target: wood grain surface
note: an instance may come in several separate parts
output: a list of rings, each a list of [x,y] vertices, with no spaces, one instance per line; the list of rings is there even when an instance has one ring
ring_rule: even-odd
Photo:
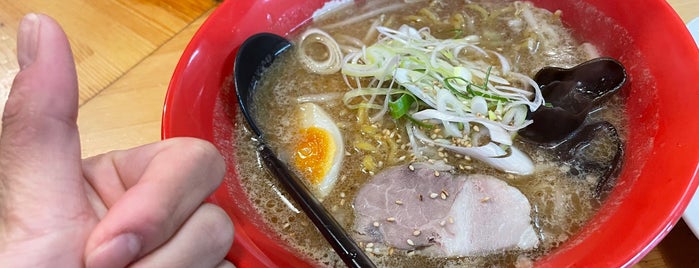
[[[38,12],[50,15],[63,25],[70,39],[77,65],[80,88],[80,112],[78,123],[81,133],[82,152],[85,157],[109,151],[128,148],[160,140],[160,119],[165,92],[175,66],[183,50],[197,29],[216,6],[218,1],[210,0],[64,0],[59,1],[39,0],[0,0],[0,111],[18,68],[16,61],[16,35],[18,24],[23,15],[30,12]],[[699,242],[681,219],[662,241],[634,267],[699,267]],[[686,23],[699,15],[699,0],[667,0]]]

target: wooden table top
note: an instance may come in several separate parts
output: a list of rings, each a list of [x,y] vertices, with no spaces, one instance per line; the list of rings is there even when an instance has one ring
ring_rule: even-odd
[[[112,150],[128,148],[160,140],[160,121],[165,92],[176,64],[187,43],[218,3],[214,0],[68,0],[56,1],[34,0],[0,0],[0,98],[0,112],[4,107],[4,103],[14,76],[18,70],[15,56],[17,27],[22,16],[29,12],[38,12],[52,15],[65,28],[73,48],[77,65],[80,87],[80,114],[78,120],[81,135],[82,153],[86,157]],[[634,267],[699,267],[699,242],[681,219],[666,238]],[[686,23],[699,15],[699,0],[667,0]]]

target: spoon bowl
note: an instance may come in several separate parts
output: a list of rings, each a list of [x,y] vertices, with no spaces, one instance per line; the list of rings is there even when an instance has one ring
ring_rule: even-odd
[[[275,58],[291,47],[291,43],[283,37],[270,33],[260,33],[254,35],[247,39],[241,46],[236,56],[234,66],[234,80],[239,104],[243,114],[250,128],[256,136],[262,136],[262,131],[260,130],[252,116],[254,112],[254,90],[264,70],[272,64]]]

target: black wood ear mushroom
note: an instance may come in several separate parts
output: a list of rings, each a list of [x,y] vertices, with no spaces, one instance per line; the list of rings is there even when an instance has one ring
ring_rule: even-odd
[[[533,119],[533,123],[517,133],[523,138],[532,143],[538,144],[555,145],[565,140],[583,124],[589,112],[607,100],[622,87],[626,80],[626,73],[624,67],[616,60],[609,58],[597,58],[568,69],[553,67],[545,67],[536,74],[534,79],[541,88],[546,104],[530,114],[530,119]]]
[[[571,165],[571,172],[574,176],[581,169],[599,172],[602,176],[595,189],[595,193],[599,196],[607,186],[610,177],[619,171],[623,153],[622,143],[614,126],[608,122],[587,122],[588,114],[605,102],[625,84],[627,77],[624,67],[616,60],[609,58],[597,58],[568,69],[553,67],[545,67],[536,74],[534,79],[541,88],[546,104],[527,116],[534,122],[518,132],[520,138],[525,142],[552,149],[561,160],[566,161]],[[606,138],[606,143],[615,145],[610,154],[598,154],[586,152],[595,146],[588,145]]]

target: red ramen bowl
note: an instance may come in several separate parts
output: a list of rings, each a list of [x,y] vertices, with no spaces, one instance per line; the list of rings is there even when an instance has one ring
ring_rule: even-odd
[[[626,116],[630,125],[623,169],[616,185],[600,209],[584,228],[564,244],[536,261],[536,266],[551,267],[577,266],[612,267],[628,266],[638,261],[666,235],[678,220],[699,184],[696,176],[699,160],[699,143],[695,140],[699,129],[699,89],[699,52],[684,24],[664,0],[635,1],[581,0],[534,0],[536,5],[552,10],[563,10],[563,21],[575,31],[575,35],[596,45],[602,54],[618,59],[626,66],[631,81],[621,92],[627,99],[628,107]],[[235,163],[232,129],[245,126],[235,125],[233,119],[238,110],[234,91],[230,82],[235,54],[244,39],[258,32],[270,32],[285,35],[293,31],[324,4],[324,0],[238,0],[223,2],[202,26],[186,49],[175,71],[167,93],[162,122],[162,138],[183,136],[203,138],[215,144],[225,157],[229,167]],[[208,200],[222,206],[235,224],[235,242],[227,257],[240,267],[300,267],[315,266],[305,258],[287,249],[252,207],[234,169],[229,168],[223,184]]]

